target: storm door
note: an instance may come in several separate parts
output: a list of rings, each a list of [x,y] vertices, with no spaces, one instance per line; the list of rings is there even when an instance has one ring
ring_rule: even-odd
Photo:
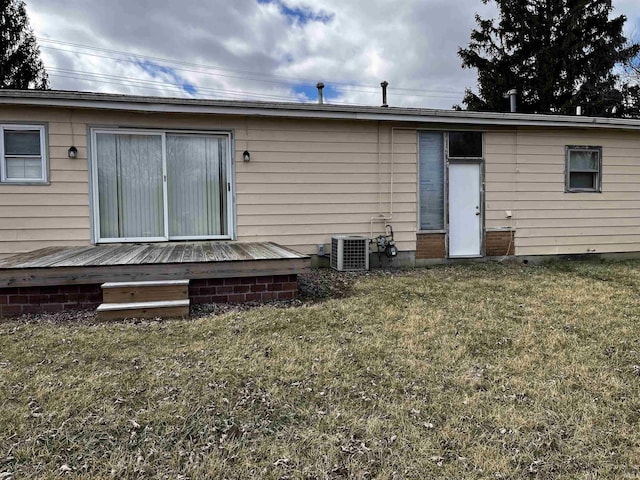
[[[481,242],[482,234],[481,211],[481,163],[458,162],[449,164],[449,257],[476,257],[481,256]]]

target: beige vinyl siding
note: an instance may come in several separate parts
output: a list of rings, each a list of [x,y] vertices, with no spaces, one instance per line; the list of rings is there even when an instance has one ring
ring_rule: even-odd
[[[0,185],[0,256],[51,246],[88,245],[91,237],[89,200],[88,143],[88,127],[112,127],[211,130],[233,131],[235,144],[235,168],[237,237],[239,241],[271,240],[305,253],[316,253],[317,243],[329,243],[332,234],[370,235],[372,217],[390,213],[391,147],[391,126],[370,122],[255,118],[160,114],[139,114],[46,108],[23,108],[1,107],[0,122],[31,122],[47,124],[49,148],[50,186]],[[415,130],[395,130],[394,137],[393,225],[399,250],[415,250],[417,187],[417,136]],[[373,224],[374,236],[384,232],[384,221],[376,220]],[[78,147],[78,159],[69,159],[66,152],[71,145]],[[242,153],[247,148],[251,153],[251,163],[242,162]]]
[[[535,255],[633,252],[640,250],[640,133],[605,130],[590,131],[574,129],[520,129],[508,132],[494,132],[486,134],[486,190],[487,228],[516,228],[515,246],[517,255]],[[566,145],[602,146],[603,150],[602,193],[565,193],[565,149]],[[504,210],[511,210],[514,215],[511,221],[505,218]]]
[[[0,258],[14,253],[23,252],[49,246],[84,245],[90,243],[88,186],[88,175],[86,161],[69,159],[67,153],[68,148],[75,143],[79,150],[81,157],[86,156],[86,143],[85,126],[71,123],[69,112],[64,110],[3,107],[0,111],[0,123],[23,123],[46,124],[48,136],[49,185],[16,185],[0,184]]]
[[[364,121],[286,119],[109,112],[47,108],[0,108],[0,122],[47,124],[49,151],[49,185],[0,185],[0,257],[47,246],[86,245],[91,242],[87,132],[90,126],[107,127],[212,130],[232,131],[234,136],[237,237],[239,241],[271,240],[305,253],[316,253],[317,243],[329,243],[332,234],[370,235],[372,217],[391,213],[390,195],[393,188],[393,226],[399,250],[412,251],[416,249],[417,207],[417,132],[399,124],[393,135],[393,187],[391,183],[392,124]],[[516,255],[640,251],[640,133],[609,130],[496,128],[485,131],[485,223],[487,230],[516,229]],[[564,193],[565,145],[603,146],[603,193]],[[66,150],[73,144],[79,149],[79,159],[68,159]],[[373,236],[383,233],[384,221],[374,219]],[[242,151],[251,151],[251,163],[242,162]],[[505,211],[512,211],[513,218],[507,218]]]
[[[515,183],[516,179],[515,154],[516,150],[516,136],[514,131],[502,130],[491,130],[484,133],[485,177],[485,229],[490,230],[497,230],[515,227],[513,218],[507,218],[505,211],[511,211],[514,215],[516,195]]]
[[[339,234],[371,235],[371,217],[390,213],[391,145],[391,126],[368,122],[311,121],[273,120],[266,122],[251,118],[244,127],[236,132],[236,149],[237,219],[239,239],[276,241],[304,253],[316,253],[318,243],[329,244],[332,235]],[[399,250],[415,250],[417,215],[417,130],[396,130],[393,135],[394,149],[393,218],[389,221],[393,226]],[[373,224],[374,237],[384,232],[384,222],[376,219]],[[251,152],[251,163],[243,163],[240,156],[245,147]]]

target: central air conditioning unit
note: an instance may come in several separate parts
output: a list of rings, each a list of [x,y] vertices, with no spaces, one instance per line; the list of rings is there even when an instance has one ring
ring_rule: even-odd
[[[364,271],[369,270],[369,238],[362,236],[344,235],[332,236],[331,253],[331,267],[336,270],[341,271]]]

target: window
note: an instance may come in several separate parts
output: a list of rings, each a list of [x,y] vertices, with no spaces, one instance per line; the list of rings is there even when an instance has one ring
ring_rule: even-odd
[[[574,146],[566,146],[566,192],[601,192],[602,147]]]
[[[483,136],[482,132],[470,131],[459,131],[457,132],[449,132],[448,137],[448,158],[483,158]]]
[[[1,165],[1,181],[8,183],[20,183],[43,182],[47,181],[46,175],[45,130],[44,126],[20,125],[0,125],[0,155],[2,160]]]
[[[419,172],[420,230],[427,231],[440,231],[444,229],[444,137],[442,132],[419,132]]]

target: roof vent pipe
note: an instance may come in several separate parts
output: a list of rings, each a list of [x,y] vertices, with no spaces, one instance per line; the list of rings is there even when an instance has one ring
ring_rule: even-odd
[[[576,114],[577,116],[581,116],[582,114],[582,108],[581,106],[577,106],[576,109]]]
[[[323,92],[324,84],[321,82],[320,82],[316,84],[318,91],[318,104],[322,104],[321,105],[324,103],[323,98]]]
[[[382,107],[388,107],[387,96],[387,88],[389,84],[387,81],[383,81],[381,84],[382,90],[382,96],[383,102]]]
[[[510,112],[512,113],[516,113],[517,109],[517,91],[516,89],[512,89],[507,92],[507,94],[510,100]]]

